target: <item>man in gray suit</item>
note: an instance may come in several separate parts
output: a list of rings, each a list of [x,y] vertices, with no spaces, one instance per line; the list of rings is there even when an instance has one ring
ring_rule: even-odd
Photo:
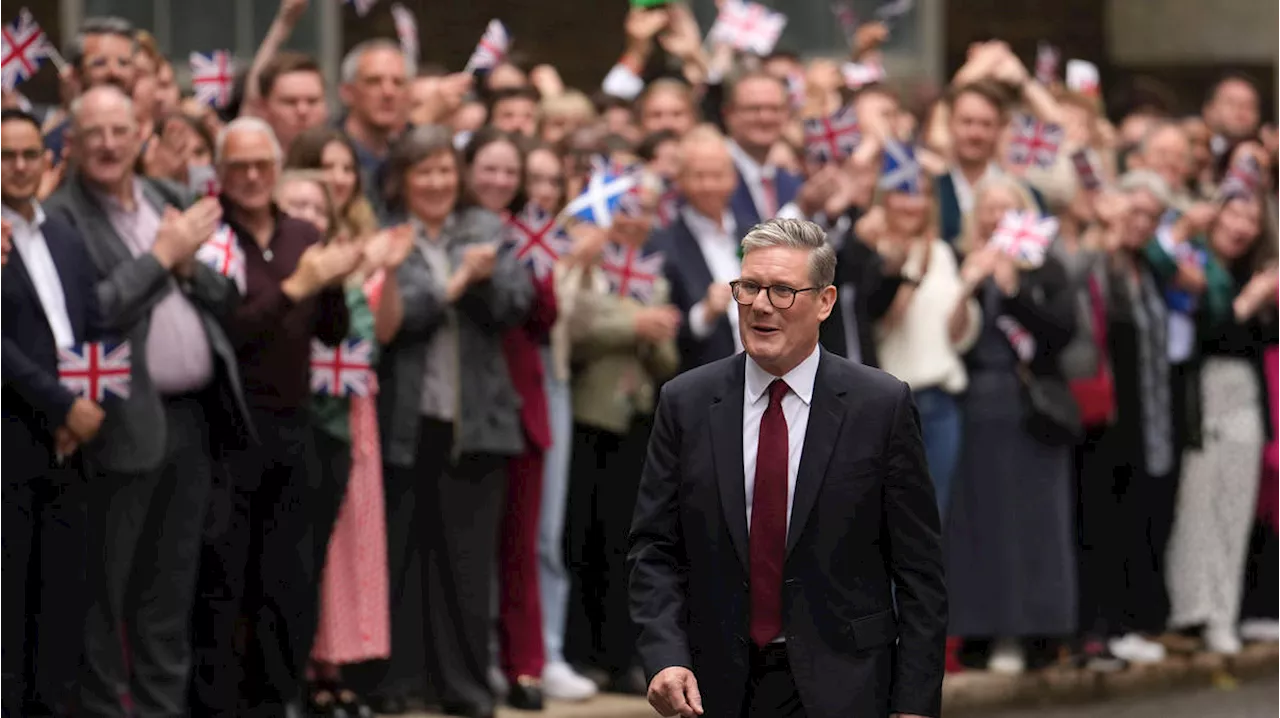
[[[90,609],[85,628],[85,656],[81,690],[84,716],[123,716],[131,711],[148,716],[183,716],[190,661],[189,621],[214,460],[229,443],[241,444],[249,433],[234,353],[219,323],[240,300],[234,282],[193,259],[197,248],[216,230],[222,213],[215,199],[191,203],[179,188],[133,174],[142,141],[130,99],[113,85],[90,89],[72,105],[73,151],[78,169],[46,206],[47,214],[70,221],[83,235],[97,274],[96,293],[107,332],[132,343],[132,368],[129,398],[108,403],[107,417],[97,438],[84,448],[89,485],[88,572]],[[121,646],[128,646],[129,664]]]

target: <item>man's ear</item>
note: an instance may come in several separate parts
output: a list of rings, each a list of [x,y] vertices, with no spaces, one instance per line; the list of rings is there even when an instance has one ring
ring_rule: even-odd
[[[824,321],[829,317],[833,310],[838,294],[837,288],[833,285],[828,285],[821,290],[819,294],[819,317],[820,321]]]

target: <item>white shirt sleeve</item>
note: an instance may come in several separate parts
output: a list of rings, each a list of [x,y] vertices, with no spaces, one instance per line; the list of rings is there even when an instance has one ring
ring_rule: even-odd
[[[691,331],[695,338],[700,339],[704,339],[710,336],[714,329],[714,326],[707,316],[707,310],[704,301],[699,301],[690,309],[688,317],[689,325]]]
[[[602,82],[602,90],[607,94],[626,100],[634,100],[644,90],[644,81],[629,68],[619,63],[614,65]]]

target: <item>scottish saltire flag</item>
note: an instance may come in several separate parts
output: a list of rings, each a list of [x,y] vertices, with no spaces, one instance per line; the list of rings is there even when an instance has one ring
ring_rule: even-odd
[[[365,17],[368,13],[377,2],[377,0],[344,0],[345,4],[350,5],[359,17]]]
[[[772,52],[787,22],[786,15],[769,9],[761,4],[739,0],[726,0],[708,36],[712,42],[724,42],[738,50],[764,56]]]
[[[415,64],[419,57],[419,36],[417,23],[413,13],[399,3],[395,3],[390,8],[400,45],[406,57]]]
[[[373,346],[370,341],[363,339],[346,339],[333,348],[313,338],[311,356],[311,388],[313,393],[324,396],[369,396],[376,390],[376,381],[372,365]]]
[[[1007,212],[1002,218],[990,240],[992,245],[1021,264],[1033,267],[1042,265],[1049,247],[1058,230],[1058,220],[1051,217],[1042,217],[1034,210]]]
[[[47,58],[57,61],[55,47],[49,42],[45,33],[27,9],[23,8],[12,22],[3,26],[0,30],[2,37],[0,53],[3,89],[12,90],[20,83],[27,80],[36,74],[43,60]]]
[[[197,100],[217,108],[224,108],[230,102],[234,86],[235,76],[233,60],[231,54],[225,50],[217,50],[207,55],[196,52],[190,54],[191,81],[193,92]]]
[[[130,396],[131,373],[131,348],[128,341],[118,343],[90,342],[68,348],[58,350],[58,370],[60,383],[75,395],[100,403],[109,395],[125,400]]]
[[[1035,79],[1043,85],[1051,85],[1057,78],[1061,55],[1059,49],[1048,43],[1042,42],[1038,44],[1035,65]]]
[[[246,258],[234,231],[227,225],[223,224],[196,251],[195,258],[223,276],[231,278],[242,296],[246,291]]]
[[[845,105],[828,117],[805,119],[803,123],[805,148],[807,157],[816,164],[838,163],[852,155],[861,140],[861,130],[852,105]]]
[[[898,192],[915,195],[921,193],[921,168],[915,157],[913,147],[892,140],[886,140],[883,152],[882,172],[878,182],[878,188],[891,192]]]
[[[626,247],[610,242],[604,246],[601,257],[601,267],[609,281],[612,291],[622,297],[629,297],[646,304],[652,301],[656,282],[662,273],[664,258],[662,252],[652,252],[645,254],[642,248]]]
[[[530,268],[536,278],[544,279],[552,273],[556,262],[571,249],[571,241],[557,225],[555,216],[532,203],[527,203],[521,212],[510,217],[506,222],[505,237],[514,245],[516,258]]]
[[[1012,125],[1013,132],[1009,147],[1009,160],[1014,166],[1047,168],[1053,166],[1066,133],[1060,125],[1042,122],[1027,114],[1020,114],[1014,117]]]
[[[503,23],[495,19],[490,21],[471,56],[464,70],[466,72],[473,72],[477,70],[489,70],[495,67],[505,59],[510,45],[510,36]]]
[[[564,216],[569,217],[605,228],[611,227],[614,214],[626,208],[628,195],[637,187],[637,178],[634,173],[624,171],[603,161],[597,160],[586,186],[581,194],[570,202],[563,211]]]
[[[841,71],[845,84],[849,89],[857,90],[867,85],[883,81],[886,77],[886,73],[882,65],[878,63],[868,62],[863,63],[857,62],[847,62],[842,66]]]

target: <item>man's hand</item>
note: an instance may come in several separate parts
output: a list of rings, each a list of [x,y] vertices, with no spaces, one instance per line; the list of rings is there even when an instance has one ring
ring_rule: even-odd
[[[12,249],[12,227],[8,220],[0,220],[0,266],[7,265],[8,258]]]
[[[1207,286],[1207,282],[1204,271],[1195,260],[1179,261],[1177,272],[1174,278],[1173,282],[1176,287],[1197,296],[1202,295]]]
[[[559,96],[565,92],[565,86],[561,77],[553,65],[541,64],[530,70],[530,81],[543,97]]]
[[[796,199],[797,206],[806,217],[812,216],[823,209],[828,200],[839,188],[839,182],[838,175],[841,171],[838,165],[828,164],[813,172],[797,192]]]
[[[287,27],[292,28],[298,23],[305,13],[308,7],[308,0],[282,0],[277,15],[277,19]]]
[[[692,671],[685,667],[673,666],[664,669],[655,675],[649,686],[647,695],[650,705],[662,716],[667,717],[679,715],[683,718],[692,718],[702,715],[704,711],[696,679]]]
[[[731,288],[727,283],[714,282],[708,286],[703,302],[709,321],[717,319],[726,313],[730,302],[733,301]]]
[[[294,271],[281,285],[282,291],[296,302],[311,296],[328,286],[344,278],[357,267],[363,255],[362,248],[358,243],[336,241],[326,245],[313,244],[303,252]]]
[[[404,224],[382,230],[373,235],[363,246],[363,265],[369,271],[384,269],[392,271],[400,266],[407,258],[414,246],[414,237],[411,225]]]
[[[209,238],[217,228],[222,216],[221,206],[216,198],[205,198],[198,201],[184,212],[180,213],[171,207],[167,208],[162,216],[152,252],[163,267],[170,270],[193,256],[201,244]]]
[[[56,429],[54,435],[54,441],[55,451],[60,460],[72,455],[78,450],[80,443],[73,434],[67,427],[63,426]]]
[[[657,343],[675,338],[682,322],[682,315],[676,307],[669,306],[647,307],[638,311],[634,318],[636,334],[643,340],[650,343]]]
[[[67,415],[65,428],[72,433],[79,443],[86,443],[94,438],[99,430],[105,414],[99,405],[87,398],[77,398],[73,403]]]

